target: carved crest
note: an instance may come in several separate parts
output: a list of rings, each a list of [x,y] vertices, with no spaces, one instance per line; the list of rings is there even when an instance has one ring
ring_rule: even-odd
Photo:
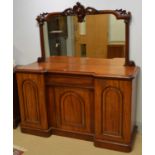
[[[42,26],[43,25],[45,20],[45,16],[49,14],[47,13],[43,13],[41,14],[38,16],[37,16],[36,20],[37,20],[40,26]]]
[[[84,19],[84,18],[86,15],[98,13],[98,11],[96,9],[89,7],[86,8],[78,2],[77,2],[75,6],[72,7],[74,8],[69,8],[65,10],[62,14],[67,16],[68,15],[76,15],[78,18],[78,22],[82,22]]]

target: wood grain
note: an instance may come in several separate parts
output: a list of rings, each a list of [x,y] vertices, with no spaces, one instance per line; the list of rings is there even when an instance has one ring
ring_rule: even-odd
[[[139,69],[140,68],[132,66],[134,67],[123,66],[125,59],[123,58],[108,59],[92,58],[83,58],[75,57],[57,56],[52,56],[48,58],[47,57],[46,62],[38,63],[37,62],[29,65],[23,66],[18,67],[16,70],[18,72],[25,72],[25,71],[38,73],[42,72],[42,73],[46,72],[51,73],[71,74],[76,75],[76,74],[85,75],[90,75],[94,77],[99,77],[116,78],[131,79],[135,77]]]
[[[134,138],[133,138],[136,131],[135,124],[136,88],[136,81],[139,68],[137,67],[132,67],[122,66],[124,60],[120,59],[105,59],[85,58],[85,59],[73,57],[51,57],[45,61],[47,62],[35,63],[25,66],[20,66],[16,68],[17,76],[19,98],[20,100],[21,124],[21,129],[23,132],[42,136],[50,136],[51,134],[55,134],[89,140],[93,141],[96,147],[97,146],[122,151],[131,151],[132,145]]]
[[[21,126],[27,126],[40,129],[46,129],[48,128],[47,117],[46,107],[45,100],[45,96],[44,79],[43,75],[28,74],[24,73],[26,74],[17,74],[18,90],[20,106],[21,118]],[[42,91],[39,90],[41,89]]]

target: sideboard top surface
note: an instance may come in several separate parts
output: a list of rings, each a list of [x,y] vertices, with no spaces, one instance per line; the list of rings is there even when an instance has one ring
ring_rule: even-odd
[[[62,56],[52,56],[48,58],[47,58],[45,62],[39,62],[41,63],[36,62],[28,65],[22,66],[18,66],[16,69],[17,72],[23,72],[28,73],[26,72],[45,73],[56,73],[84,75],[86,75],[98,77],[106,77],[121,78],[130,79],[135,77],[139,69],[139,67],[134,67],[124,66],[124,59],[120,58],[109,59],[91,58],[70,57]]]

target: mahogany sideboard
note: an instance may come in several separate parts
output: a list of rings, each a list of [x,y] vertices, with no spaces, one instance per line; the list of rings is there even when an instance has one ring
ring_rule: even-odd
[[[53,56],[48,58],[45,62],[37,62],[29,65],[16,67],[16,72],[20,105],[21,121],[21,131],[23,132],[46,137],[54,134],[88,140],[93,141],[96,146],[127,152],[131,151],[134,134],[136,133],[135,118],[136,94],[136,81],[139,69],[137,66],[124,66],[124,59],[120,58],[109,59],[89,58],[68,57],[62,56]]]

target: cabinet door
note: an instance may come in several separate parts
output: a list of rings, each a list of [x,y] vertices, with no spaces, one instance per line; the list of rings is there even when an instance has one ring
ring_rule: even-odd
[[[130,142],[131,126],[131,82],[129,81],[109,80],[105,80],[99,79],[95,81],[95,135],[96,139],[109,140],[115,141],[118,142],[126,142],[126,143]]]
[[[91,90],[84,89],[78,88],[60,87],[56,87],[55,90],[56,100],[57,118],[57,124],[58,128],[63,129],[69,131],[78,131],[91,133],[92,130],[91,125],[93,118],[93,114],[92,110],[93,110],[92,106],[93,100],[93,94]]]
[[[45,95],[44,80],[44,76],[40,74],[31,74],[17,73],[18,90],[20,102],[21,120],[21,126],[23,127],[27,127],[41,129],[47,129],[48,125],[47,124],[47,116],[45,104]]]

